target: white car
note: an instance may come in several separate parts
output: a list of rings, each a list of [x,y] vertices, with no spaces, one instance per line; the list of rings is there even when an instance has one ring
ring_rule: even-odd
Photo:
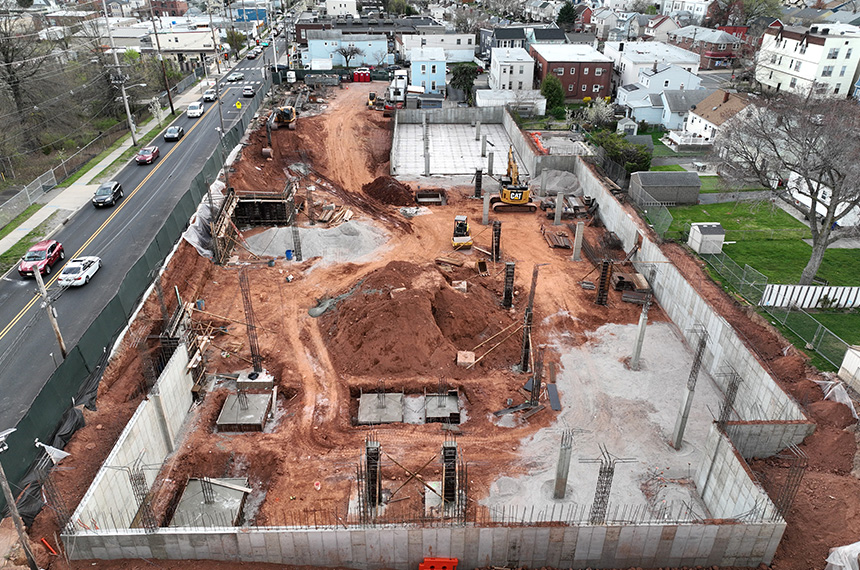
[[[203,97],[203,101],[206,102],[213,102],[217,100],[217,91],[214,89],[209,89],[204,92]]]
[[[95,273],[100,269],[102,262],[100,258],[95,256],[87,256],[72,259],[68,262],[58,277],[58,284],[65,287],[80,286],[87,284]]]
[[[192,102],[187,109],[187,116],[190,118],[198,118],[202,116],[204,112],[204,105],[199,102]]]

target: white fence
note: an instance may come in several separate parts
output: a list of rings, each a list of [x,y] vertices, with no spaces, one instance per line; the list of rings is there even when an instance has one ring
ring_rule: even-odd
[[[761,307],[787,307],[794,306],[802,308],[831,309],[860,307],[860,287],[805,285],[792,285],[768,284],[765,289],[760,302]]]

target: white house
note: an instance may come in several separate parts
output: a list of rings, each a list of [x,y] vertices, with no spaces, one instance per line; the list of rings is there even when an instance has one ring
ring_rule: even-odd
[[[524,48],[493,48],[492,53],[489,81],[489,88],[493,90],[530,90],[533,86],[535,61]]]
[[[425,34],[398,34],[395,38],[395,49],[403,60],[411,61],[411,50],[418,48],[440,48],[444,50],[447,63],[470,62],[474,60],[476,49],[476,39],[474,34],[453,33],[435,34]]]
[[[661,95],[666,90],[698,90],[701,84],[701,79],[696,75],[682,68],[673,65],[659,64],[655,63],[651,68],[641,69],[636,83],[621,86],[618,90],[616,103],[626,107],[628,115],[637,121],[644,121],[650,124],[661,124],[663,119],[664,105]]]
[[[662,13],[673,17],[680,14],[689,13],[689,23],[700,24],[705,17],[712,0],[666,0],[663,5]]]
[[[638,80],[640,70],[652,67],[655,62],[674,65],[695,74],[699,72],[699,58],[697,54],[681,48],[660,42],[606,42],[604,46],[604,54],[613,60],[615,70],[619,75],[619,84],[624,85],[634,83]]]
[[[618,26],[618,15],[612,10],[608,8],[597,8],[593,13],[591,19],[591,24],[596,35],[601,39],[606,39],[608,36],[610,31]]]
[[[860,62],[860,27],[844,24],[830,24],[811,28],[788,26],[781,28],[767,28],[762,39],[762,46],[757,55],[756,79],[770,92],[787,91],[800,94],[808,94],[812,89],[815,96],[835,96],[842,97],[851,94],[858,77],[858,66]]]
[[[719,89],[698,104],[695,109],[690,111],[684,132],[670,131],[669,137],[671,143],[681,145],[711,145],[718,134],[721,127],[749,105],[746,96]]]
[[[704,89],[690,90],[686,89],[684,90],[664,90],[661,94],[662,111],[660,124],[668,131],[683,131],[691,111],[698,107],[701,102],[712,94],[716,90],[710,89]]]
[[[350,15],[356,18],[359,17],[356,0],[325,0],[325,9],[328,16],[334,17]]]
[[[662,15],[651,17],[644,31],[645,38],[652,41],[665,42],[668,40],[668,34],[673,31],[679,28],[677,22],[668,16]]]

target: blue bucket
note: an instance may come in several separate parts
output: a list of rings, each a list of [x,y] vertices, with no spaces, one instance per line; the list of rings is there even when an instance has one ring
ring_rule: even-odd
[[[287,262],[288,261],[292,261],[293,257],[293,250],[291,250],[287,249],[285,253]]]
[[[205,306],[205,301],[201,299],[198,299],[196,302],[196,308],[199,310],[204,310]]]

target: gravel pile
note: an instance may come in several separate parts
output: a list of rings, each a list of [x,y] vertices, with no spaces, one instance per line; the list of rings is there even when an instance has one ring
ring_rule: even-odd
[[[552,170],[546,170],[544,175],[543,173],[530,181],[530,188],[533,194],[537,195],[541,187],[541,177],[545,175],[545,190],[547,195],[556,195],[559,191],[568,196],[581,196],[583,193],[576,175],[568,171]]]
[[[333,228],[327,228],[322,226],[303,228],[299,229],[303,259],[307,260],[313,257],[321,257],[324,262],[357,262],[377,251],[387,240],[386,233],[370,224],[357,221],[349,221]],[[246,239],[252,251],[259,256],[271,256],[284,257],[287,249],[294,250],[291,227],[273,228]]]

